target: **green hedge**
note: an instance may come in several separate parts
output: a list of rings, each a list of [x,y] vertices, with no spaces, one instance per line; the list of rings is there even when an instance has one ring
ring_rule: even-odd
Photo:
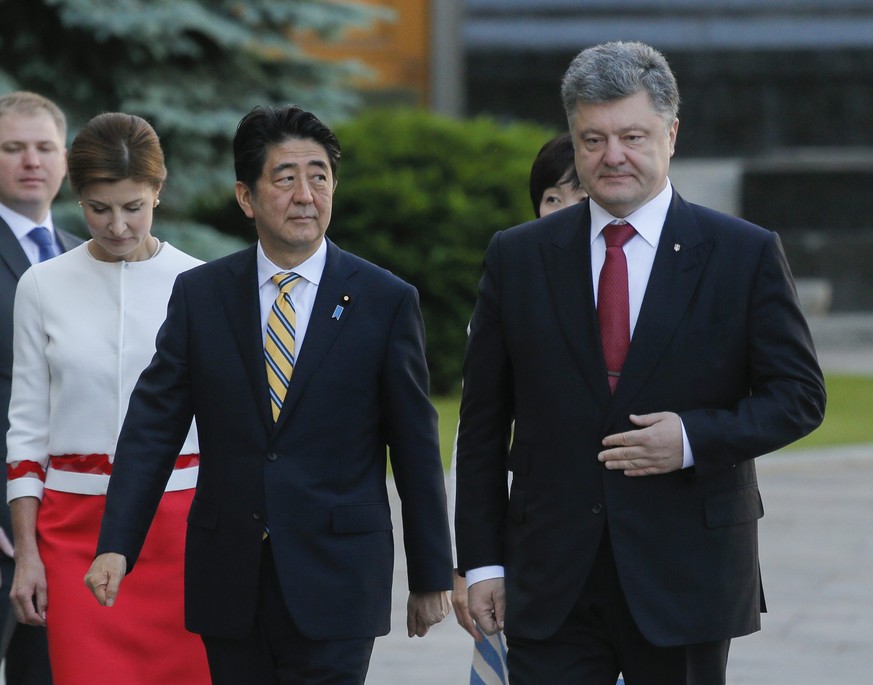
[[[502,124],[492,119],[454,120],[414,109],[371,110],[335,127],[343,152],[329,235],[338,245],[394,272],[418,288],[428,337],[427,353],[434,395],[458,389],[468,320],[472,311],[485,248],[494,232],[533,218],[528,191],[529,168],[538,150],[556,132],[528,124]]]

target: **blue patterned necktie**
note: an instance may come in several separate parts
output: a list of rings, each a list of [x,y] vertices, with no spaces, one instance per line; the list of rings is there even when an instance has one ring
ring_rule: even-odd
[[[56,255],[51,234],[49,230],[42,226],[37,226],[27,233],[27,237],[37,245],[39,249],[38,257],[40,262],[50,259]]]
[[[268,318],[265,342],[265,356],[267,376],[269,386],[271,410],[274,422],[278,419],[291,377],[295,362],[296,312],[290,296],[291,289],[301,282],[301,277],[294,273],[280,273],[273,276],[272,281],[279,287],[279,293],[272,307]]]

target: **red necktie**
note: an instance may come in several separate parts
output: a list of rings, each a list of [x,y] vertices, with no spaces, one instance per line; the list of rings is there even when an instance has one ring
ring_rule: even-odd
[[[611,391],[614,393],[630,345],[630,334],[627,261],[622,247],[637,231],[628,223],[616,224],[612,223],[602,230],[607,245],[605,261],[599,277],[598,298],[598,314],[603,352]]]

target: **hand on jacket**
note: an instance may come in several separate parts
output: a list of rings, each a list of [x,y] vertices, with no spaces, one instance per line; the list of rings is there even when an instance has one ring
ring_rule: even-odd
[[[624,470],[626,476],[642,476],[662,474],[681,469],[683,465],[683,444],[681,420],[677,414],[668,412],[660,412],[640,416],[630,415],[630,421],[641,429],[614,434],[606,437],[602,443],[607,449],[599,453],[598,458],[608,470]]]

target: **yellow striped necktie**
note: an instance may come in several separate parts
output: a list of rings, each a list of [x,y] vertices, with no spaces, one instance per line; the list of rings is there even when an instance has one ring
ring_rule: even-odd
[[[275,422],[278,418],[287,390],[295,362],[296,314],[290,295],[291,290],[301,281],[301,277],[294,273],[278,273],[272,277],[272,281],[279,287],[279,293],[272,307],[268,318],[265,341],[265,357],[272,415]]]

